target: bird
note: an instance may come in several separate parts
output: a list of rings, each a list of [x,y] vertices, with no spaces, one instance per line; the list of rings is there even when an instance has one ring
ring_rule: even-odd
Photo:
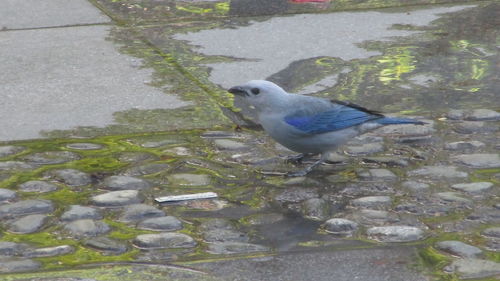
[[[273,139],[285,147],[301,154],[288,158],[290,162],[300,162],[305,156],[310,155],[321,154],[320,158],[311,165],[300,171],[287,173],[288,176],[305,176],[317,166],[325,162],[329,155],[351,139],[362,134],[387,125],[400,124],[408,124],[423,125],[425,122],[409,118],[388,117],[378,111],[368,109],[350,102],[297,94],[288,93],[279,86],[272,82],[264,80],[253,80],[246,83],[228,89],[229,93],[243,98],[246,103],[256,110],[257,119],[267,134]]]

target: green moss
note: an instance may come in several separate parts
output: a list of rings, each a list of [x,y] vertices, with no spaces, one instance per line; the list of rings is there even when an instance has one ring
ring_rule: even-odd
[[[74,245],[78,243],[74,240],[68,239],[61,239],[52,232],[58,228],[56,227],[52,227],[43,232],[27,234],[15,234],[6,232],[2,237],[2,241],[7,241],[19,243],[25,243],[33,245],[37,247],[48,247],[60,245]]]
[[[104,222],[111,226],[113,229],[113,231],[107,235],[111,238],[122,240],[127,240],[134,239],[137,235],[154,233],[156,232],[144,230],[140,230],[129,226],[124,223],[118,222],[108,219],[104,219]]]
[[[45,269],[57,269],[70,267],[85,264],[99,263],[110,262],[120,262],[133,261],[135,256],[139,253],[139,249],[134,249],[121,255],[104,255],[94,250],[80,246],[77,247],[76,251],[70,254],[66,255],[53,257],[37,258],[38,262],[39,261],[43,263]]]
[[[448,274],[442,273],[441,269],[445,266],[450,262],[451,262],[451,258],[442,254],[432,247],[429,246],[421,249],[417,252],[421,261],[424,266],[431,269],[433,275],[440,280],[457,280],[455,276]]]
[[[91,193],[91,190],[87,190],[79,192],[72,191],[70,188],[66,187],[61,189],[54,192],[49,193],[40,197],[40,198],[50,200],[54,202],[59,206],[76,205],[84,205],[88,202],[88,198]]]

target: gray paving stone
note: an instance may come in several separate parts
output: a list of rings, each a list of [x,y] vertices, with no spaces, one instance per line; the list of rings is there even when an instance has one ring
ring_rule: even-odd
[[[80,170],[70,169],[61,169],[59,170],[50,171],[50,172],[55,178],[60,180],[64,183],[71,186],[81,186],[90,184],[92,181],[91,177],[87,173],[79,171]]]
[[[10,223],[9,227],[8,225],[8,230],[11,232],[25,234],[36,232],[41,229],[48,219],[49,218],[45,215],[39,214],[32,214],[34,215],[30,215],[19,218]]]
[[[0,171],[19,171],[32,170],[35,168],[34,166],[24,162],[18,161],[3,161],[1,162],[0,163]]]
[[[493,183],[489,182],[476,182],[472,183],[468,183],[454,184],[451,186],[452,188],[471,193],[475,193],[482,192],[489,190],[493,187]]]
[[[236,230],[232,229],[213,229],[206,231],[202,232],[205,241],[210,242],[248,242],[249,238],[246,234]]]
[[[358,174],[363,180],[384,181],[393,181],[397,180],[397,176],[391,171],[387,169],[369,169],[369,170],[358,173]]]
[[[69,245],[62,245],[58,246],[42,248],[32,249],[25,252],[24,256],[29,258],[48,257],[63,255],[65,255],[74,252],[74,247],[73,247]]]
[[[492,261],[479,259],[468,258],[466,259],[458,259],[453,261],[451,265],[446,268],[451,271],[457,273],[461,278],[466,279],[476,279],[489,277],[499,275],[500,273],[500,264]]]
[[[453,202],[466,203],[472,203],[472,201],[466,198],[462,197],[463,195],[459,193],[455,192],[441,192],[439,193],[435,193],[435,196],[445,201]]]
[[[97,206],[108,207],[116,207],[133,204],[139,203],[143,201],[142,197],[137,190],[121,190],[119,191],[114,191],[94,196],[91,198],[91,202]]]
[[[454,166],[425,166],[418,169],[407,172],[409,176],[424,176],[432,178],[446,178],[450,179],[455,178],[464,178],[468,177],[468,173],[457,170],[458,168]]]
[[[301,211],[304,217],[315,221],[323,221],[327,219],[330,215],[330,203],[327,201],[321,198],[313,198],[305,200],[303,203],[302,201],[302,206]]]
[[[153,218],[146,219],[138,223],[137,228],[142,229],[157,231],[174,231],[179,230],[183,228],[182,223],[181,221],[176,218],[172,216],[165,216],[161,217]]]
[[[164,211],[158,209],[150,205],[144,204],[133,204],[127,206],[119,218],[120,221],[129,222],[135,222],[151,218],[163,217],[165,215]]]
[[[18,256],[22,255],[28,246],[27,245],[13,242],[4,241],[0,241],[0,256]]]
[[[347,146],[346,149],[346,153],[350,154],[351,155],[365,155],[372,154],[384,151],[384,147],[383,143],[366,143],[368,144],[363,144],[359,146]]]
[[[347,219],[339,218],[334,218],[327,220],[324,225],[324,229],[328,232],[337,235],[347,236],[351,236],[357,231],[358,227],[358,223],[355,222]]]
[[[135,238],[133,242],[137,247],[146,249],[165,248],[191,248],[197,245],[196,241],[188,235],[180,233],[174,233],[166,232],[168,233],[148,234],[143,234],[139,235]]]
[[[69,210],[65,212],[61,215],[61,220],[66,221],[71,221],[83,219],[89,219],[98,220],[103,218],[102,214],[96,209],[92,207],[76,205],[71,205]]]
[[[64,229],[70,233],[73,236],[77,238],[92,237],[107,233],[112,229],[105,223],[101,221],[96,221],[89,219],[82,219],[80,220],[76,220],[64,225]]]
[[[41,263],[40,262],[29,259],[0,259],[0,273],[11,273],[20,272],[33,271],[41,267]]]
[[[426,190],[429,188],[429,184],[415,181],[406,181],[402,183],[402,186],[410,189],[414,191],[417,191]]]
[[[104,185],[106,189],[115,190],[126,190],[141,189],[145,189],[151,187],[151,186],[146,180],[134,177],[126,176],[111,176],[107,178],[104,181],[103,185]]]
[[[39,213],[40,214],[46,214],[52,212],[54,209],[54,207],[50,200],[45,200],[39,199],[33,200],[29,199],[31,200],[26,200],[8,204],[2,205],[0,207],[0,219],[2,218],[20,216]]]
[[[408,226],[382,226],[378,227],[373,227],[368,229],[367,232],[368,237],[375,240],[383,242],[407,242],[419,240],[424,237],[424,232],[420,229],[416,227]]]
[[[107,237],[95,237],[84,241],[83,243],[85,246],[90,247],[99,251],[105,252],[107,254],[112,254],[116,255],[121,254],[127,251],[128,250],[126,245],[116,240],[111,239]]]
[[[500,227],[493,227],[485,229],[481,232],[482,235],[490,237],[499,238],[500,238]]]
[[[441,241],[435,244],[437,249],[450,253],[450,254],[464,258],[477,258],[482,254],[482,250],[474,246],[469,245],[464,243],[460,241]]]
[[[472,150],[480,148],[485,146],[486,145],[482,142],[478,141],[458,141],[460,142],[456,142],[446,143],[444,147],[444,148],[448,150]]]
[[[202,186],[210,184],[211,180],[209,175],[201,174],[197,174],[181,173],[179,174],[173,174],[169,176],[169,178],[172,182],[180,185],[193,186]]]
[[[240,254],[245,253],[264,252],[269,251],[269,248],[265,246],[256,244],[237,242],[217,242],[208,244],[207,252],[213,254]]]
[[[352,200],[351,202],[353,206],[368,208],[385,208],[391,205],[392,203],[392,199],[388,196],[365,196],[367,197],[363,197]]]
[[[103,148],[104,146],[100,144],[92,143],[71,143],[66,145],[67,148],[78,150],[98,150]]]
[[[215,139],[214,142],[215,145],[218,149],[223,150],[237,150],[248,149],[248,146],[243,143],[236,141],[228,139]]]
[[[16,197],[16,192],[12,190],[8,189],[0,188],[0,202],[8,200],[13,199]]]
[[[23,157],[24,160],[31,164],[38,165],[45,165],[60,164],[80,159],[79,154],[73,152],[67,151],[47,151],[45,152],[40,152],[28,155]]]
[[[500,167],[500,154],[479,154],[465,154],[453,156],[452,158],[455,162],[474,168],[496,168]]]
[[[21,184],[20,186],[19,184],[19,190],[25,192],[32,192],[43,193],[50,192],[54,191],[58,189],[58,186],[52,183],[46,182],[47,181],[32,180],[34,181],[29,181]]]
[[[8,145],[6,146],[0,146],[0,158],[8,156],[22,152],[26,148],[19,146]]]
[[[154,174],[165,170],[169,168],[169,165],[164,163],[150,163],[138,166],[131,167],[133,168],[127,169],[124,173],[124,175],[133,176],[138,176]]]

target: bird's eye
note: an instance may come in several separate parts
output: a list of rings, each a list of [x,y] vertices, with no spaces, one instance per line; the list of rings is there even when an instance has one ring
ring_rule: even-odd
[[[251,91],[254,95],[258,95],[260,93],[260,89],[258,88],[252,88]]]

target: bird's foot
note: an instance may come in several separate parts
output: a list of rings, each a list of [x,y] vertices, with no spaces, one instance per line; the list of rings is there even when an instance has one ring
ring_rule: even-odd
[[[298,164],[300,164],[306,155],[304,154],[299,154],[297,155],[289,156],[285,159],[285,163]]]

